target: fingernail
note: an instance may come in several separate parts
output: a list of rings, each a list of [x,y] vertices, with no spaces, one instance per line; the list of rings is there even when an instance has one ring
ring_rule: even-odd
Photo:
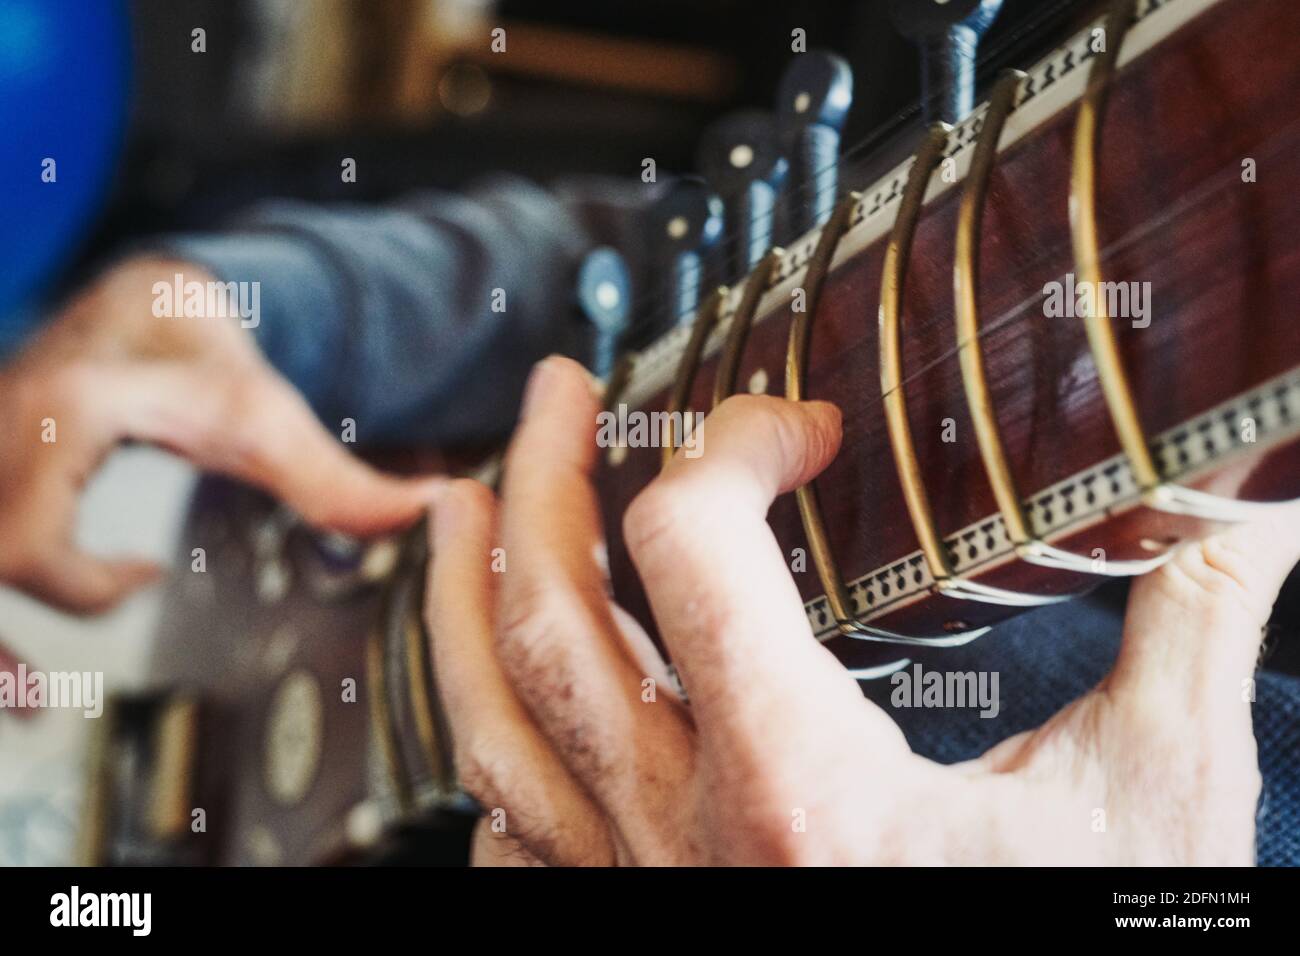
[[[548,356],[534,366],[527,382],[521,409],[521,420],[526,420],[535,409],[542,394],[552,386],[555,373],[555,356]]]

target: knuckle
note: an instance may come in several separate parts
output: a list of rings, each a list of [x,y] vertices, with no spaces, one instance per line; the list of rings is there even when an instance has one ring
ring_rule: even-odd
[[[1213,537],[1180,548],[1167,566],[1166,580],[1171,583],[1180,599],[1188,603],[1216,608],[1225,603],[1235,604],[1255,616],[1268,612],[1263,600],[1252,583],[1257,577],[1254,558],[1223,537]]]
[[[492,750],[481,741],[471,740],[455,748],[454,757],[457,779],[461,788],[484,807],[494,807],[506,804],[505,782],[508,769],[502,760],[491,756]]]
[[[525,662],[531,665],[539,664],[540,650],[554,644],[553,637],[559,630],[553,599],[546,588],[531,580],[515,581],[504,596],[496,637],[497,648],[507,666],[514,668]]]
[[[544,726],[557,751],[583,777],[594,782],[609,780],[624,773],[627,744],[615,726],[591,711],[587,703],[589,660],[580,649],[586,642],[574,641],[575,633],[589,631],[596,626],[585,608],[582,594],[571,600],[572,593],[541,580],[530,583],[501,617],[496,637],[497,655],[512,684],[534,717]]]
[[[1226,536],[1213,536],[1202,541],[1199,547],[1199,561],[1209,572],[1213,573],[1218,587],[1236,592],[1252,593],[1250,582],[1257,579],[1259,570],[1255,557]]]
[[[639,562],[669,548],[690,520],[690,509],[679,489],[671,479],[658,478],[636,496],[625,512],[623,523],[624,541],[633,559]]]
[[[540,693],[569,693],[567,686],[574,663],[572,659],[573,636],[578,632],[591,630],[592,625],[579,596],[571,601],[569,592],[556,583],[535,579],[524,582],[516,581],[502,607],[495,637],[497,653],[507,671],[528,697]]]

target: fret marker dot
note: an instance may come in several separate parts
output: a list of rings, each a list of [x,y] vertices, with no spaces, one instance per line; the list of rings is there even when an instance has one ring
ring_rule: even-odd
[[[801,92],[795,96],[794,105],[795,112],[802,113],[806,112],[809,108],[811,104],[811,96],[806,92]]]
[[[679,239],[686,235],[688,228],[688,223],[686,217],[682,216],[677,216],[670,220],[667,225],[667,233],[671,239]]]
[[[754,156],[754,152],[752,147],[746,144],[740,144],[732,148],[729,157],[729,161],[734,168],[743,169],[747,167],[753,162]]]
[[[769,381],[768,375],[763,368],[758,368],[750,378],[748,384],[748,390],[752,395],[765,394],[767,390]]]

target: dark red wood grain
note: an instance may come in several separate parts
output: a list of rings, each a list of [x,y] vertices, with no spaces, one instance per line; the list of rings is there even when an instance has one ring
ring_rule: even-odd
[[[1152,322],[1145,330],[1118,323],[1123,354],[1149,436],[1160,433],[1300,363],[1300,332],[1293,313],[1300,296],[1300,190],[1300,5],[1283,0],[1243,0],[1214,7],[1123,69],[1113,89],[1103,130],[1098,197],[1106,279],[1151,282]],[[1022,494],[1031,494],[1119,451],[1079,319],[1044,317],[1043,285],[1074,270],[1066,208],[1075,110],[1069,107],[1002,154],[992,178],[982,239],[983,348],[1003,436]],[[816,319],[810,366],[810,397],[833,401],[844,411],[844,449],[818,482],[833,548],[849,581],[918,548],[890,455],[879,390],[877,316],[883,242],[878,242],[831,275]],[[958,188],[929,204],[916,234],[905,298],[904,329],[905,395],[939,530],[947,535],[997,511],[976,447],[954,350],[952,270]],[[621,466],[603,468],[601,483],[617,598],[647,624],[653,623],[618,532],[622,511],[657,468],[658,450],[633,450]],[[1165,540],[1205,530],[1199,524],[1139,510],[1066,541],[1075,551],[1103,547],[1111,558],[1140,557],[1142,538]],[[1006,608],[936,597],[874,622],[909,634],[942,633],[946,626],[994,622],[1012,613]],[[739,372],[741,384],[762,367],[779,394],[790,316],[777,314],[755,325]],[[981,580],[1036,593],[1067,593],[1094,585],[1097,579],[1015,563]],[[1269,455],[1244,472],[1252,496],[1274,498],[1300,495],[1294,456]],[[791,496],[775,504],[769,518],[786,552],[806,545]],[[899,653],[854,641],[835,641],[845,662],[863,666]],[[697,376],[692,407],[708,408],[716,356]],[[806,600],[823,593],[812,564],[796,578]],[[1249,156],[1258,164],[1257,182],[1242,182],[1242,161]],[[940,441],[945,418],[956,421],[956,443]]]

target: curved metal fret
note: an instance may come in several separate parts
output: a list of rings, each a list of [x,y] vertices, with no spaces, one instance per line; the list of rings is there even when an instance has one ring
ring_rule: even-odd
[[[784,256],[784,250],[775,246],[762,259],[747,278],[744,292],[731,321],[723,354],[719,362],[712,398],[712,407],[716,408],[723,400],[733,394],[739,367],[756,312],[774,270],[778,268]]]
[[[667,408],[667,422],[668,436],[662,447],[661,469],[671,461],[676,449],[677,441],[675,420],[680,417],[685,425],[686,409],[705,346],[712,331],[719,319],[729,290],[726,286],[720,286],[698,307],[688,342],[680,357],[674,382]]]
[[[1005,452],[987,380],[979,335],[978,286],[983,213],[990,177],[997,160],[997,146],[1006,119],[1013,109],[1025,72],[1010,69],[1003,74],[992,91],[967,175],[959,208],[954,261],[954,293],[956,336],[963,385],[983,464],[998,507],[1017,556],[1028,563],[1056,569],[1115,577],[1143,574],[1165,562],[1173,554],[1170,549],[1148,560],[1100,561],[1050,545],[1035,535],[1026,513]]]
[[[1093,295],[1093,307],[1083,319],[1103,394],[1122,448],[1128,459],[1145,505],[1155,510],[1219,522],[1240,522],[1259,519],[1270,513],[1280,503],[1247,501],[1222,497],[1166,482],[1152,454],[1123,363],[1116,335],[1101,295]],[[1099,129],[1123,40],[1136,14],[1138,0],[1114,0],[1105,23],[1105,48],[1094,59],[1076,117],[1070,185],[1070,227],[1078,281],[1099,290],[1102,283],[1096,201]]]
[[[881,393],[892,451],[907,509],[922,552],[935,583],[934,588],[944,596],[999,605],[1025,607],[1057,603],[1070,599],[1070,595],[1039,595],[998,588],[959,576],[954,570],[946,548],[936,526],[917,455],[906,408],[902,369],[901,307],[912,243],[930,178],[942,158],[951,127],[941,123],[930,127],[917,153],[909,174],[884,257],[879,313]]]
[[[840,634],[856,639],[923,646],[959,646],[988,632],[988,627],[933,636],[909,636],[879,628],[861,621],[854,613],[850,595],[831,549],[815,485],[811,481],[795,491],[802,525],[830,610]],[[808,264],[803,283],[805,309],[793,313],[788,343],[785,380],[787,399],[802,401],[806,392],[807,360],[812,328],[823,287],[837,248],[850,223],[853,211],[861,197],[851,192],[841,200],[824,226]]]
[[[637,357],[637,353],[628,351],[622,354],[616,361],[604,386],[603,402],[605,409],[613,409],[618,404],[634,374]]]

